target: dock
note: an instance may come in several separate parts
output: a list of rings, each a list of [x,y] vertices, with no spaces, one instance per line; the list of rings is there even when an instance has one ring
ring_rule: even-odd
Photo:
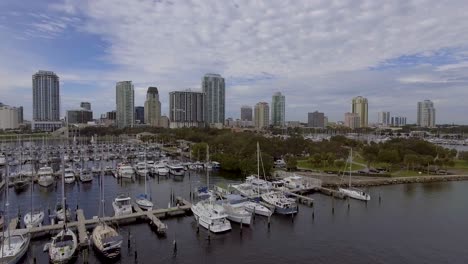
[[[156,228],[156,232],[162,235],[166,233],[168,227],[158,218],[163,218],[187,215],[190,211],[191,205],[188,201],[180,197],[176,197],[176,206],[174,207],[162,209],[154,209],[151,211],[144,211],[135,204],[133,204],[133,208],[136,212],[126,215],[105,217],[101,218],[94,217],[86,220],[83,209],[77,209],[76,212],[77,220],[67,223],[68,228],[77,229],[78,241],[81,248],[89,246],[89,239],[87,230],[92,228],[100,222],[117,223],[127,223],[141,219],[146,219],[151,226]],[[32,238],[50,235],[57,232],[64,227],[64,223],[53,224],[30,228],[17,229],[20,220],[17,218],[12,218],[9,224],[10,231],[17,230],[20,232],[30,233]]]

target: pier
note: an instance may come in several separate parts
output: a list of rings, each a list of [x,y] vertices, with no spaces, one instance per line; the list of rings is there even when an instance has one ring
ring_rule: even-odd
[[[162,222],[159,218],[163,218],[187,215],[190,211],[191,205],[188,201],[180,197],[176,197],[176,206],[174,207],[162,209],[154,209],[150,211],[144,211],[135,204],[132,205],[135,212],[127,215],[105,217],[101,218],[94,217],[90,219],[86,219],[82,209],[77,209],[76,211],[77,221],[67,222],[67,227],[77,230],[78,239],[78,243],[81,248],[89,246],[89,239],[87,230],[92,228],[100,222],[117,223],[130,223],[142,219],[146,219],[151,226],[155,228],[157,233],[162,235],[166,233],[167,229],[167,225]],[[20,232],[30,233],[32,238],[48,235],[52,235],[52,233],[57,232],[64,227],[64,223],[53,224],[40,226],[38,227],[18,229],[19,218],[12,218],[9,224],[10,231],[16,230]]]

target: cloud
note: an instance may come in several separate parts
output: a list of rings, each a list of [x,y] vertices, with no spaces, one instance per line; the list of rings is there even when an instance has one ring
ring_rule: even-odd
[[[113,94],[115,82],[123,79],[133,80],[137,89],[137,104],[142,104],[146,87],[152,85],[158,86],[164,106],[169,91],[190,88],[199,88],[202,75],[208,72],[220,73],[227,79],[227,111],[229,116],[239,117],[239,107],[244,104],[252,105],[259,101],[270,101],[273,92],[280,91],[287,96],[287,119],[305,120],[307,111],[323,111],[330,116],[330,120],[341,120],[344,112],[349,111],[351,98],[357,95],[369,96],[371,113],[382,110],[394,111],[414,119],[416,102],[425,98],[441,100],[437,118],[446,121],[467,122],[462,115],[456,116],[449,114],[465,107],[460,98],[468,96],[468,91],[462,89],[468,85],[466,70],[468,59],[468,22],[465,11],[468,7],[468,3],[461,1],[442,2],[433,0],[379,2],[371,0],[355,1],[266,0],[260,1],[238,0],[226,1],[208,0],[166,1],[142,0],[129,2],[125,0],[66,0],[52,2],[42,16],[35,12],[29,28],[21,35],[33,39],[42,33],[56,42],[69,31],[97,37],[104,42],[100,56],[106,64],[116,66],[109,69],[89,69],[64,65],[50,65],[60,68],[64,84],[91,86],[96,83],[98,95]],[[77,50],[86,43],[76,43]]]

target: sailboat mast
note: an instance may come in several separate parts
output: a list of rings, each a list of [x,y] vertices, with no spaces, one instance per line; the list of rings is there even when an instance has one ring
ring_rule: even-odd
[[[62,181],[61,185],[62,191],[62,209],[64,213],[64,217],[65,227],[66,229],[67,218],[66,209],[65,205],[66,205],[65,197],[65,193],[64,174],[65,168],[64,153],[62,156]]]
[[[353,159],[352,160],[353,151],[351,147],[350,152],[350,163],[349,178],[349,187],[351,187],[351,176],[352,172],[351,174],[352,169],[352,165]]]
[[[9,224],[9,186],[8,188],[9,182],[9,165],[7,161],[6,163],[6,201],[5,205],[6,209],[6,220],[5,224],[6,224],[9,226],[7,227],[8,231],[8,241],[9,249],[11,249],[11,240]]]
[[[209,159],[209,145],[207,145],[206,163],[206,167],[207,181],[207,188],[209,191],[209,171],[208,167]]]
[[[34,168],[32,146],[32,142],[30,138],[30,144],[31,142],[30,149],[30,161],[31,169],[31,188],[30,186],[31,194],[30,200],[31,204],[31,219],[32,221],[33,211],[33,188],[34,184],[33,180],[34,176]]]
[[[260,171],[260,150],[259,143],[257,140],[257,179],[259,179]],[[258,183],[257,186],[257,192],[260,196],[260,187]]]

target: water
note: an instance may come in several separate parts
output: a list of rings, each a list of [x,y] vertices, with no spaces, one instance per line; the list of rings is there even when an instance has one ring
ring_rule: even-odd
[[[369,188],[373,199],[367,204],[352,200],[348,211],[348,201],[337,200],[333,202],[330,197],[319,194],[311,195],[315,200],[315,208],[300,205],[299,214],[293,219],[289,216],[274,215],[271,219],[271,228],[267,224],[267,218],[256,216],[254,224],[250,227],[243,227],[241,234],[239,224],[232,224],[233,230],[229,233],[217,235],[211,234],[208,241],[208,232],[200,227],[200,234],[196,233],[196,224],[192,216],[162,220],[168,225],[167,237],[160,238],[144,223],[134,225],[120,226],[119,230],[124,237],[122,256],[118,263],[135,263],[135,250],[139,263],[231,263],[371,263],[468,263],[468,238],[467,234],[468,212],[466,203],[468,182],[448,182],[442,183],[399,185]],[[177,195],[188,199],[190,192],[195,186],[205,183],[205,175],[193,173],[180,181],[171,178],[149,179],[148,186],[156,207],[168,207],[171,190]],[[71,208],[84,208],[87,219],[97,214],[99,207],[99,188],[97,178],[90,184],[77,183],[66,186],[67,199]],[[105,176],[106,215],[113,215],[111,203],[116,195],[123,192],[128,193],[133,197],[144,191],[144,180],[120,184],[112,176]],[[33,193],[35,206],[40,206],[44,209],[53,208],[61,194],[60,183],[57,188],[47,192],[35,184]],[[17,195],[11,187],[10,192],[10,212],[16,214],[19,208],[23,215],[30,207],[30,189]],[[34,255],[40,263],[48,263],[47,253],[42,252],[43,245],[50,240],[45,238],[40,240],[34,240],[27,256],[30,261]],[[210,179],[213,184],[232,182],[231,177],[214,173]],[[89,258],[89,263],[100,263],[92,249]],[[173,240],[177,240],[177,251],[174,255]],[[84,263],[80,255],[75,263]],[[128,236],[130,232],[130,244],[128,249]],[[332,215],[332,203],[336,212]],[[382,199],[379,204],[379,194]]]

